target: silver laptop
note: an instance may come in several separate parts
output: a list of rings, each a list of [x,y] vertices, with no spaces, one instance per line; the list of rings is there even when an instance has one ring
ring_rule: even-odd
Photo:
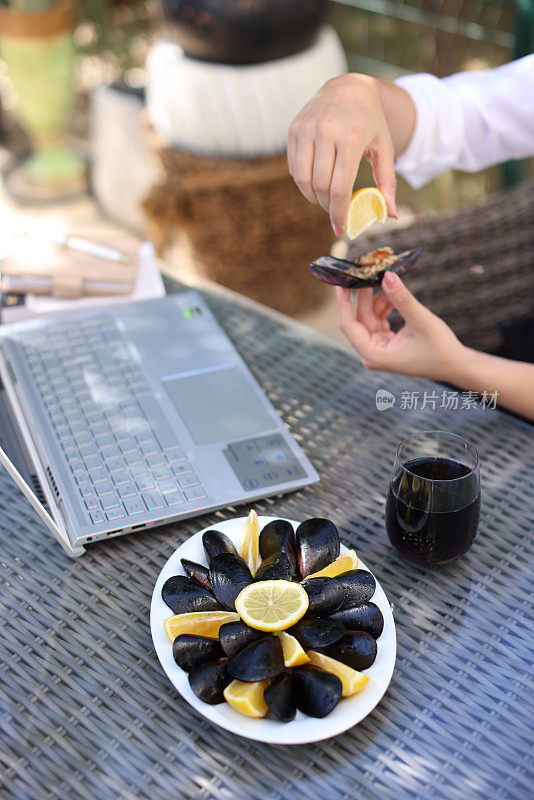
[[[318,476],[198,292],[188,291],[162,298],[12,324],[0,329],[0,426],[1,462],[70,555],[81,555],[86,543],[151,527],[228,506],[295,489],[317,481]]]

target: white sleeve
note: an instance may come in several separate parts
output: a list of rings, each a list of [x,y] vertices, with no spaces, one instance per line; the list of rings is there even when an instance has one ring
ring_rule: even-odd
[[[493,70],[464,72],[440,79],[428,74],[419,74],[400,78],[395,82],[411,95],[416,107],[416,126],[409,145],[396,161],[396,169],[413,186],[418,188],[440,173],[451,168],[469,171],[476,171],[506,160],[534,156],[534,54]]]

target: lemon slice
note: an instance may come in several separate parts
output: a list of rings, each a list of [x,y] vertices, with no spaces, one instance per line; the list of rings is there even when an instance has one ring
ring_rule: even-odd
[[[253,509],[249,515],[246,522],[245,533],[241,551],[241,555],[247,563],[252,574],[254,576],[260,561],[259,552],[259,523],[257,514]]]
[[[268,707],[264,699],[264,691],[270,680],[265,680],[254,682],[245,682],[237,680],[233,680],[225,689],[223,694],[227,702],[237,711],[247,716],[254,717],[264,717],[267,713]]]
[[[347,221],[345,229],[347,236],[351,239],[356,238],[369,228],[376,222],[384,222],[387,217],[387,206],[385,198],[381,191],[374,187],[367,187],[356,191],[352,196],[348,212]]]
[[[303,587],[299,584],[283,580],[269,580],[250,584],[241,591],[235,602],[236,609],[243,621],[251,627],[268,632],[282,631],[296,623],[305,614],[309,604],[308,596]]]
[[[173,642],[177,636],[187,633],[214,638],[218,637],[220,627],[227,622],[239,621],[239,614],[227,611],[208,611],[206,612],[193,612],[176,615],[166,619],[164,625],[168,638]]]
[[[343,573],[357,568],[358,564],[358,559],[354,550],[349,550],[342,555],[341,555],[323,569],[307,576],[306,575],[306,580],[318,577],[335,577]]]
[[[325,671],[335,674],[342,681],[342,696],[345,697],[352,695],[361,690],[369,682],[369,676],[353,669],[346,665],[330,657],[311,650],[308,653],[311,664],[320,668]]]
[[[277,633],[277,634],[282,646],[285,667],[289,667],[300,666],[309,662],[310,659],[296,638],[284,631]]]

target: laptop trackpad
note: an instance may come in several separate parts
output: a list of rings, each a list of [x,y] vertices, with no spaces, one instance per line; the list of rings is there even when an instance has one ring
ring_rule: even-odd
[[[262,404],[253,388],[239,367],[211,368],[201,372],[177,377],[163,378],[163,385],[194,440],[198,444],[206,444],[249,436],[274,429],[274,422]]]

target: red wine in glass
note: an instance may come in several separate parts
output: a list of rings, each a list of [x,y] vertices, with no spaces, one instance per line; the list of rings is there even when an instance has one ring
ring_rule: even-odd
[[[398,447],[386,504],[386,528],[390,541],[402,556],[413,563],[424,566],[437,566],[447,564],[461,557],[472,545],[477,531],[480,506],[480,486],[478,454],[474,446],[458,435],[437,431],[427,431],[408,437]]]

